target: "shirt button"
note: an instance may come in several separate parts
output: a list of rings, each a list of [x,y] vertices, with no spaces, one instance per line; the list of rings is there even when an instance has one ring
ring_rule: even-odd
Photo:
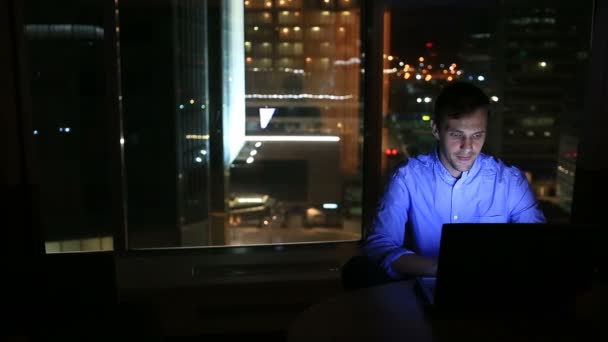
[[[453,220],[458,220],[458,216],[456,215],[454,215],[453,218]]]

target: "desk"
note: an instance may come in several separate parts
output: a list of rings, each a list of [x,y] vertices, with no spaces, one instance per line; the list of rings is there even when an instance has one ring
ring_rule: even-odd
[[[344,294],[313,306],[299,316],[291,325],[288,334],[288,341],[334,341],[339,340],[402,341],[406,335],[409,341],[432,341],[432,332],[430,322],[425,319],[422,303],[417,299],[411,281],[402,281],[358,290]]]
[[[413,281],[401,281],[354,291],[346,293],[313,306],[299,315],[289,328],[287,340],[291,342],[308,341],[405,341],[409,342],[452,341],[545,341],[608,340],[598,337],[590,338],[598,333],[606,337],[605,327],[606,317],[587,317],[573,322],[541,320],[530,321],[460,320],[431,320],[425,313],[422,302],[417,298]],[[603,296],[597,305],[605,304],[607,297]]]

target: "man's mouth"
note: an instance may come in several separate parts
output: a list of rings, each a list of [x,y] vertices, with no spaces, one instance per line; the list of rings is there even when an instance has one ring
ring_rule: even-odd
[[[471,160],[472,160],[472,156],[456,156],[459,161],[463,162],[467,162]]]

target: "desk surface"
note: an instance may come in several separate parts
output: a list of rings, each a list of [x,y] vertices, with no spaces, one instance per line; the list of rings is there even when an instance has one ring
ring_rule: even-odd
[[[311,307],[297,318],[289,328],[289,341],[316,341],[359,340],[380,341],[403,340],[403,336],[408,336],[408,341],[432,341],[432,333],[430,323],[424,318],[424,309],[421,302],[416,297],[413,288],[413,282],[403,281],[362,289],[347,293]]]
[[[313,306],[299,315],[289,328],[288,337],[289,342],[302,341],[406,341],[410,342],[423,341],[509,341],[513,340],[524,341],[572,341],[598,333],[606,337],[605,325],[608,321],[606,314],[596,315],[592,318],[586,317],[570,322],[558,322],[545,320],[525,321],[461,320],[432,320],[427,316],[422,303],[415,293],[413,281],[402,281],[358,290],[340,295]],[[593,304],[605,312],[606,294],[603,290],[600,295],[582,299]]]

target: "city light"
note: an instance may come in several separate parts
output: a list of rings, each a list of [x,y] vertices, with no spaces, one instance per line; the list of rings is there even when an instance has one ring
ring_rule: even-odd
[[[427,81],[429,81],[433,78],[432,77],[429,73],[427,76],[426,74],[425,81],[429,82]]]
[[[424,100],[425,103],[429,103],[433,100],[429,97],[425,97]]]
[[[447,79],[448,82],[450,82],[454,79],[453,78],[452,76],[448,76]]]
[[[422,76],[420,74],[416,74],[416,79],[418,80],[422,79]]]
[[[200,135],[188,134],[190,135],[186,135],[186,139],[189,140],[207,140],[209,139],[209,135]]]
[[[237,203],[262,203],[264,202],[264,198],[260,197],[240,197],[236,198],[236,200]]]
[[[189,103],[192,105],[196,102],[195,101],[194,99],[190,99]]]
[[[496,96],[491,96],[491,100],[494,102],[498,102],[499,100],[500,99]]]
[[[539,61],[539,65],[541,68],[545,68],[547,65],[547,63],[545,61],[541,61],[540,63]]]
[[[120,142],[121,147],[123,144],[124,146],[125,140],[125,139],[121,137],[119,142]]]
[[[399,62],[399,66],[403,66],[402,67],[404,66],[404,62]]]
[[[404,79],[409,79],[411,76],[412,75],[408,72],[405,72],[404,77]]]
[[[484,81],[485,79],[485,77],[481,75],[480,75],[477,77],[478,81]]]
[[[418,98],[416,99],[417,103],[421,103],[422,102],[422,98]]]
[[[547,131],[545,131],[544,134],[545,137],[550,137],[551,136],[551,132]]]
[[[245,141],[271,142],[340,142],[340,137],[336,136],[314,136],[316,135],[308,136],[300,136],[278,135],[274,136],[268,135],[261,136],[245,136]]]
[[[423,121],[430,121],[431,119],[430,115],[423,115],[422,118]]]
[[[254,156],[257,155],[257,150],[253,149],[255,150],[251,150],[250,152],[250,156]]]
[[[268,125],[274,114],[276,110],[276,108],[261,108],[259,109],[260,127],[261,129],[265,129]]]
[[[38,130],[33,130],[33,134],[36,135],[38,135],[39,131],[38,133]]]
[[[389,148],[385,150],[385,154],[388,156],[396,156],[398,154],[398,150],[394,148]]]
[[[207,151],[205,150],[200,150],[200,154],[205,155],[207,155]]]
[[[336,209],[338,208],[338,204],[334,203],[323,203],[322,207],[324,208],[322,209]]]
[[[253,157],[249,157],[246,159],[246,163],[249,164],[253,163],[254,162],[254,158]]]
[[[388,58],[389,61],[391,61],[395,58],[391,55],[389,55]]]
[[[201,163],[202,162],[202,158],[200,157],[196,157],[195,160],[196,162]]]
[[[254,31],[258,31],[259,29],[259,27],[258,26],[254,26],[253,30],[254,28]]]
[[[422,57],[419,57],[418,61],[420,62],[424,62],[424,57],[420,56]]]
[[[351,95],[335,95],[317,94],[319,95],[311,94],[249,94],[245,95],[245,99],[309,99],[328,100],[343,101],[352,99],[354,97]]]
[[[262,143],[258,141],[259,142],[256,142],[254,146],[257,148],[261,147]]]
[[[179,107],[179,109],[184,109],[184,105],[182,104],[180,104]]]

